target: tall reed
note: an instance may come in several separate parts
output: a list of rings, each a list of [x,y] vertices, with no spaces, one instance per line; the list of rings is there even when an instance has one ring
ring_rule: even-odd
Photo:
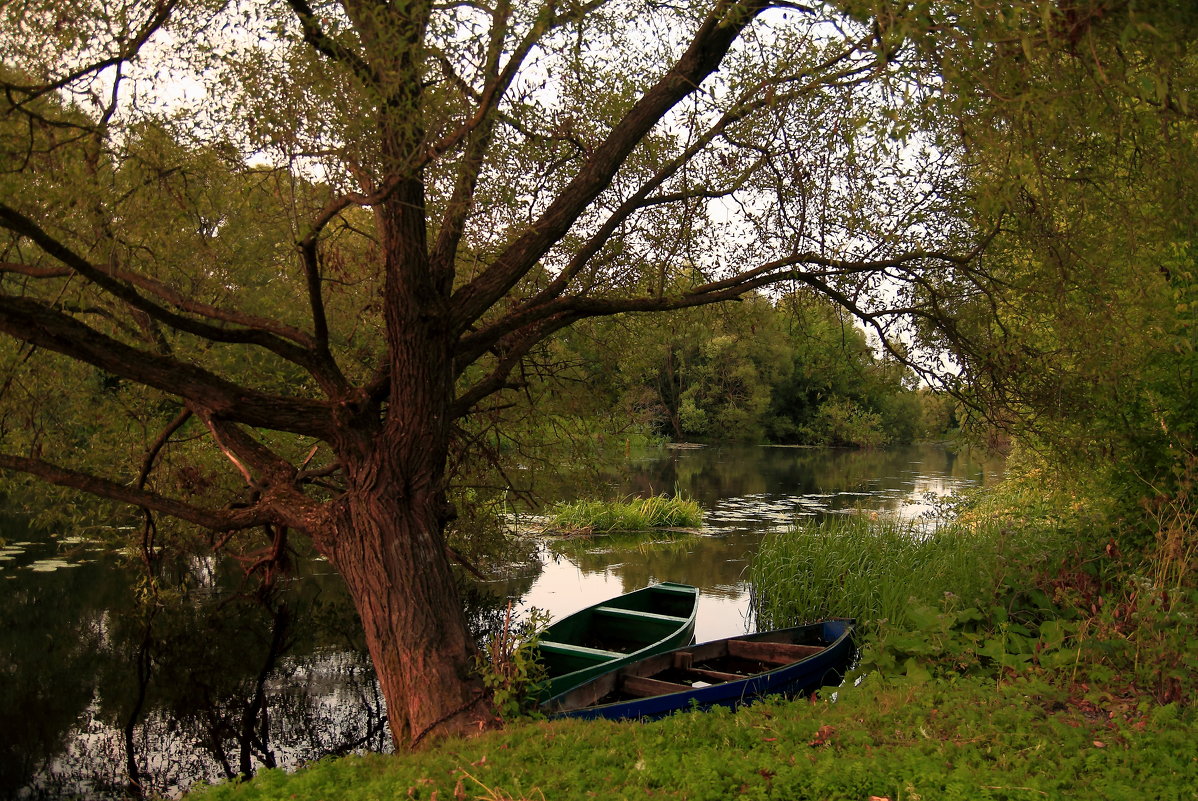
[[[584,500],[555,506],[550,513],[550,528],[570,534],[602,534],[620,531],[644,531],[659,528],[694,528],[702,525],[703,511],[696,501],[676,496],[659,495],[647,498],[635,498],[625,501]]]
[[[834,517],[767,536],[750,567],[751,591],[750,607],[760,629],[779,628],[829,617],[854,617],[867,627],[882,619],[901,624],[911,603],[938,605],[948,592],[971,604],[993,591],[1001,555],[1001,536],[997,527],[943,527],[927,533],[908,523],[891,519],[874,520],[858,515]]]

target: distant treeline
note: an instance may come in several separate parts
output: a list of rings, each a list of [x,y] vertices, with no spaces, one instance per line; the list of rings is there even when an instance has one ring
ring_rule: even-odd
[[[541,355],[541,368],[558,379],[540,400],[563,415],[570,413],[599,419],[599,429],[620,433],[637,433],[677,440],[756,442],[870,447],[943,437],[958,426],[953,399],[920,387],[913,373],[893,358],[880,355],[845,311],[811,294],[793,293],[774,299],[755,294],[737,302],[661,315],[625,316],[580,324],[558,336]]]

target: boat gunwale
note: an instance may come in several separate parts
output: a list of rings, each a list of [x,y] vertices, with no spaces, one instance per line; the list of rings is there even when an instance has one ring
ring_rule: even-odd
[[[545,701],[571,691],[601,675],[665,651],[670,651],[683,646],[679,641],[683,638],[692,640],[698,613],[700,590],[696,587],[675,582],[658,582],[582,608],[551,624],[546,631],[564,623],[574,617],[587,614],[594,615],[599,607],[606,606],[626,612],[642,611],[619,605],[635,603],[643,596],[648,597],[655,593],[686,597],[691,604],[687,617],[657,614],[655,622],[677,622],[675,626],[663,636],[633,651],[627,652],[616,658],[581,667],[567,673],[547,678],[542,692]],[[553,640],[542,640],[552,644],[572,644],[564,641]],[[552,692],[555,683],[563,688]]]
[[[784,629],[728,637],[672,649],[638,659],[563,691],[542,702],[541,710],[551,717],[606,717],[605,712],[646,703],[664,707],[681,696],[687,696],[687,703],[655,714],[664,714],[688,707],[692,699],[700,705],[716,705],[735,700],[735,690],[740,690],[739,698],[743,700],[747,695],[744,690],[752,683],[769,686],[780,672],[799,672],[804,665],[839,653],[854,636],[856,625],[855,618],[830,618]],[[674,655],[682,650],[698,654],[702,648],[723,645],[734,640],[745,640],[753,642],[770,642],[769,636],[815,628],[829,624],[844,624],[844,630],[818,652],[774,668],[700,688],[686,687],[674,692],[614,701],[604,704],[580,704],[565,709],[561,708],[567,697],[590,688],[597,699],[616,689],[616,683],[623,675],[650,679],[656,673],[670,668]],[[642,672],[646,674],[628,672],[635,668],[642,668],[652,662],[657,663]],[[645,715],[628,715],[628,719]]]

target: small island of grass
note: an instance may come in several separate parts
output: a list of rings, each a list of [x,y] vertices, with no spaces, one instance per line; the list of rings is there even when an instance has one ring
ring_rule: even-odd
[[[702,509],[696,501],[678,496],[657,495],[652,497],[613,501],[583,500],[555,505],[549,512],[546,530],[550,533],[566,536],[586,536],[667,529],[696,529],[702,525],[703,515]]]

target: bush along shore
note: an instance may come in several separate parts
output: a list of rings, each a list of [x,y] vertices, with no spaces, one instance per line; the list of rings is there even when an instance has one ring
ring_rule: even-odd
[[[863,626],[862,663],[844,686],[815,699],[763,701],[737,711],[687,712],[653,723],[514,720],[501,731],[466,740],[445,740],[417,753],[358,756],[322,761],[291,774],[267,770],[252,781],[196,789],[199,799],[628,799],[925,799],[1181,799],[1198,797],[1198,716],[1193,705],[1198,691],[1198,605],[1192,552],[1164,546],[1177,538],[1167,529],[1137,540],[1100,491],[1046,490],[1044,476],[1032,468],[964,509],[955,524],[931,534],[857,520],[795,530],[767,541],[753,569],[754,607],[764,627],[830,614],[856,614]]]

